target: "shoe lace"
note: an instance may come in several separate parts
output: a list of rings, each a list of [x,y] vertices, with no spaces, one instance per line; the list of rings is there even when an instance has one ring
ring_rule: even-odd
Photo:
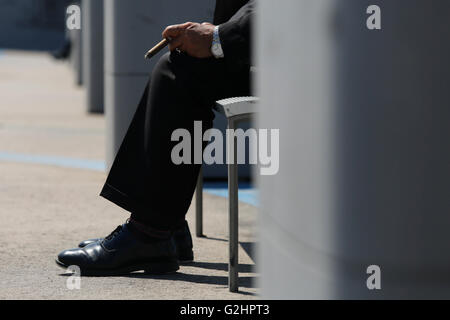
[[[119,226],[106,237],[105,238],[106,241],[110,241],[112,239],[122,231],[123,227],[121,225]]]

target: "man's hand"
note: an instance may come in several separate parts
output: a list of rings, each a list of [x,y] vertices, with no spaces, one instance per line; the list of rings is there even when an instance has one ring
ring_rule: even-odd
[[[202,24],[190,22],[185,22],[187,23],[169,26],[164,31],[162,35],[165,39],[170,37],[171,41],[168,48],[172,51],[178,49],[193,57],[200,58],[207,58],[212,56],[211,49],[213,34],[215,26],[209,23],[202,23]]]

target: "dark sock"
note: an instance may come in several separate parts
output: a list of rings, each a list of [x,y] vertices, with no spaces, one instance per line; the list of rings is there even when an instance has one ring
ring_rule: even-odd
[[[128,226],[131,233],[139,240],[145,242],[155,242],[169,239],[171,236],[171,232],[169,231],[155,229],[139,221],[132,217],[129,219]]]

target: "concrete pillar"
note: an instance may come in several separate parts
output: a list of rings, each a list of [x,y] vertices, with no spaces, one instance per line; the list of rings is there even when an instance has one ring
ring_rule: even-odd
[[[82,71],[83,73],[82,60],[82,28],[80,29],[66,29],[69,35],[69,38],[71,42],[70,63],[74,71],[74,79],[76,84],[80,86],[83,84],[83,76]],[[79,6],[81,5],[79,1],[74,1],[73,4]],[[81,15],[81,21],[84,19]],[[66,14],[66,20],[68,17]]]
[[[71,42],[71,46],[70,63],[73,69],[74,73],[74,80],[77,85],[81,86],[83,82],[82,69],[82,32],[81,28],[80,30],[75,29],[73,30],[69,30],[69,37]]]
[[[448,85],[450,81],[450,44],[446,40],[450,35],[450,27],[446,18],[450,5],[446,0],[426,1],[418,0],[378,1],[356,0],[291,0],[280,2],[261,0],[259,8],[257,52],[259,72],[258,89],[262,99],[259,125],[263,128],[280,128],[280,171],[277,175],[260,177],[261,194],[259,263],[263,298],[320,298],[450,298],[450,232],[450,151],[448,147],[450,108]],[[374,3],[381,8],[382,30],[367,30],[368,7]],[[373,271],[367,267],[374,265],[380,268],[381,289],[369,290],[367,284],[377,284]]]
[[[144,55],[148,49],[161,40],[161,33],[167,25],[191,21],[212,21],[214,2],[209,0],[185,2],[173,0],[136,0],[131,3],[123,0],[110,0],[105,2],[104,30],[105,42],[105,111],[107,126],[107,165],[110,166],[127,130],[152,69],[161,54],[150,60],[145,60]]]
[[[82,24],[83,36],[82,40],[83,62],[83,82],[86,89],[86,108],[89,113],[103,113],[103,107],[104,92],[103,88],[104,79],[103,28],[103,0],[82,0]]]

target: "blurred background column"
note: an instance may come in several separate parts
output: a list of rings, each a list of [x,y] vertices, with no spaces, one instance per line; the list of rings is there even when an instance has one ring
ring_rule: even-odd
[[[65,37],[64,31],[66,19],[66,7],[72,2],[69,0],[42,0],[38,1],[32,0],[17,0],[13,1],[0,1],[0,19],[1,23],[0,34],[0,47],[4,48],[24,50],[55,51],[63,44]]]
[[[79,29],[67,30],[71,44],[70,61],[71,65],[74,70],[75,79],[75,83],[80,86],[83,84],[83,67],[82,54],[83,56],[82,47],[82,32],[83,28]],[[81,1],[73,1],[73,5],[80,6]],[[83,16],[81,14],[81,21],[83,20]]]
[[[259,127],[280,129],[280,170],[277,175],[260,177],[261,194],[259,263],[263,298],[450,298],[450,151],[448,144],[450,133],[450,59],[450,26],[447,20],[450,2],[443,0],[427,1],[419,0],[377,1],[355,0],[290,0],[279,2],[261,0],[259,10],[257,51],[259,74],[258,87],[262,100]],[[381,30],[367,30],[367,8],[374,3],[381,8]],[[375,264],[381,268],[381,290],[369,290],[367,268]]]
[[[104,2],[105,8],[104,15],[105,67],[105,112],[107,124],[107,138],[106,161],[109,168],[128,128],[144,89],[147,80],[153,67],[158,60],[161,54],[150,60],[145,60],[144,55],[150,48],[161,40],[161,34],[165,27],[172,24],[182,23],[188,21],[202,22],[207,21],[212,22],[215,2],[210,0],[190,1],[191,2],[172,0],[136,0],[132,1],[114,0],[109,0]]]
[[[88,112],[93,113],[103,113],[104,108],[103,98],[104,100],[104,53],[103,49],[104,45],[103,40],[103,0],[83,0],[81,5],[82,9],[82,24],[83,36],[82,40],[83,62],[83,82],[86,89],[86,107]]]

